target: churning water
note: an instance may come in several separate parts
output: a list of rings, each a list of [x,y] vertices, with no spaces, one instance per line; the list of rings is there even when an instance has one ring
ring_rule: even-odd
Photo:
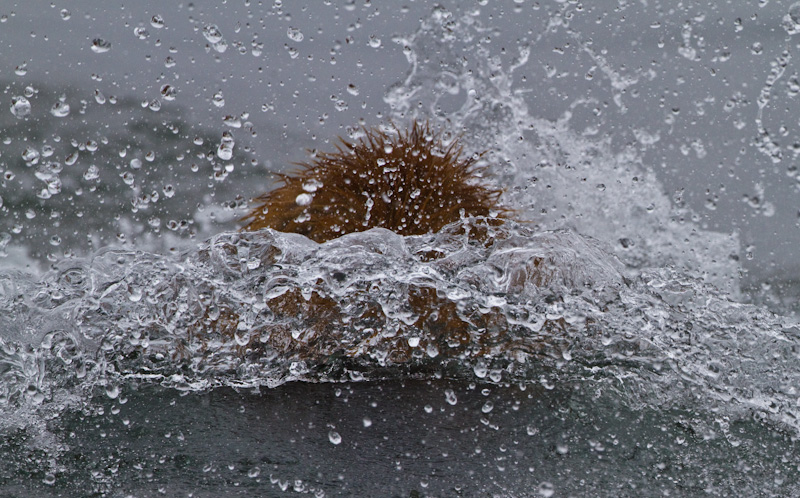
[[[379,228],[318,244],[294,233],[226,231],[165,254],[152,239],[51,259],[50,270],[38,276],[15,269],[0,272],[0,483],[4,496],[255,496],[291,494],[370,496],[789,496],[800,492],[796,442],[800,429],[800,329],[796,320],[742,301],[738,238],[701,227],[688,207],[665,195],[663,186],[633,147],[620,152],[611,141],[576,131],[575,114],[597,102],[580,102],[555,121],[538,117],[524,98],[531,84],[518,81],[539,39],[533,38],[498,57],[491,39],[496,30],[477,16],[435,8],[414,33],[395,37],[410,65],[405,79],[386,90],[385,101],[396,124],[419,118],[460,134],[471,153],[483,151],[493,180],[507,189],[504,198],[520,222],[465,218],[436,234],[403,237]],[[65,202],[60,223],[101,227],[105,220],[93,196],[61,192],[81,183],[31,145],[22,173],[46,202]],[[180,192],[202,188],[171,168],[140,176],[133,213],[160,201],[146,192],[174,174],[177,186],[160,192],[174,212],[189,211],[195,198]],[[549,29],[562,31],[594,59],[619,93],[636,84],[618,73],[562,18],[553,15]],[[231,133],[216,141],[205,166],[224,195],[229,171],[217,166],[236,157]],[[78,175],[93,185],[129,185],[147,163],[138,162],[115,183],[88,164]],[[140,125],[157,156],[183,160],[162,133]],[[432,333],[442,315],[466,325],[459,341]],[[33,200],[4,193],[7,208],[25,213]],[[202,32],[212,51],[223,53],[221,34],[207,26]],[[30,235],[30,243],[67,244],[66,238],[45,232]],[[73,144],[83,154],[112,147],[102,142]],[[14,102],[13,119],[25,119],[25,102]],[[432,312],[414,303],[421,299],[442,307]],[[111,215],[130,210],[109,201]],[[114,44],[95,40],[94,46],[113,51]],[[290,29],[289,38],[299,44],[305,37]],[[189,139],[197,146],[208,141],[197,133]],[[71,112],[62,105],[52,111],[55,117]]]

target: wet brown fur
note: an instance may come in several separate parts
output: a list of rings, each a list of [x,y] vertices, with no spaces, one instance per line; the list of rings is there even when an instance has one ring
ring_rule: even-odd
[[[319,243],[347,234],[381,226],[402,235],[418,235],[438,231],[446,225],[466,216],[504,216],[510,212],[497,203],[502,191],[487,185],[482,178],[485,168],[477,164],[480,155],[463,156],[463,148],[458,140],[445,144],[441,133],[434,132],[429,125],[415,122],[406,132],[396,128],[391,132],[365,128],[361,139],[356,142],[341,141],[335,152],[320,152],[309,162],[299,164],[300,170],[294,174],[281,176],[282,185],[258,198],[259,205],[244,218],[249,223],[242,229],[250,231],[268,227],[279,231],[300,233]]]

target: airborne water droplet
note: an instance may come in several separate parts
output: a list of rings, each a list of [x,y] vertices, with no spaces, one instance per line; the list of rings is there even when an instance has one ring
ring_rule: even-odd
[[[51,107],[50,112],[53,116],[60,117],[66,117],[70,112],[70,106],[66,102],[60,101]]]
[[[221,141],[218,147],[217,152],[217,156],[221,159],[226,160],[226,161],[231,159],[233,155],[233,150],[235,143],[232,134],[228,132],[223,132]]]
[[[10,109],[12,114],[19,119],[21,119],[27,116],[31,113],[31,105],[27,98],[23,96],[16,96],[11,99],[12,104]]]
[[[342,437],[341,436],[338,432],[334,431],[330,431],[328,434],[329,441],[333,444],[335,445],[339,445],[342,441]]]
[[[137,26],[139,27],[134,28],[134,34],[138,39],[143,40],[147,39],[149,37],[149,33],[147,29],[146,28],[142,26]]]
[[[99,38],[92,39],[92,44],[91,48],[93,52],[98,53],[103,53],[108,52],[111,48],[111,43],[103,39]]]
[[[203,34],[207,41],[212,44],[216,44],[222,40],[223,36],[221,32],[217,26],[213,24],[208,24],[203,29]]]
[[[287,31],[287,36],[292,40],[296,42],[301,42],[304,38],[304,36],[302,32],[297,28],[289,27]]]

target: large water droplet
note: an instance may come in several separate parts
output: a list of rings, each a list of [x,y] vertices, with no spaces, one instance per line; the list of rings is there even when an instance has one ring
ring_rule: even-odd
[[[22,153],[22,157],[25,161],[28,166],[38,163],[39,157],[40,159],[40,154],[38,150],[32,147],[28,146]]]
[[[219,146],[217,152],[217,156],[221,159],[226,160],[226,161],[231,159],[233,155],[233,151],[235,143],[232,135],[228,132],[224,132]]]
[[[108,52],[111,48],[111,43],[103,39],[99,38],[93,39],[91,48],[93,52],[98,53],[103,53]]]
[[[31,105],[27,98],[23,96],[16,96],[12,98],[12,104],[10,109],[13,115],[19,119],[21,119],[27,116],[31,113]]]
[[[203,34],[206,39],[209,43],[215,44],[221,41],[223,37],[222,33],[217,26],[213,24],[208,24],[203,29]]]
[[[333,444],[335,445],[339,445],[342,441],[342,437],[341,436],[338,432],[334,431],[330,431],[328,434],[329,441]]]
[[[296,42],[301,42],[304,38],[304,36],[302,32],[297,28],[289,27],[287,31],[287,36],[292,40]]]
[[[70,112],[70,106],[66,102],[60,101],[54,104],[50,110],[50,112],[53,116],[60,117],[66,117]]]
[[[783,25],[785,30],[791,35],[795,34],[800,33],[800,2],[796,2],[790,6],[788,12],[783,19]]]

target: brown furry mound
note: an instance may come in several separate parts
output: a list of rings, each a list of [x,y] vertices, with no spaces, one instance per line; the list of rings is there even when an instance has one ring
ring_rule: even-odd
[[[323,242],[348,233],[363,231],[374,227],[383,227],[402,235],[417,235],[438,231],[446,225],[466,216],[503,216],[509,211],[497,205],[501,190],[486,185],[481,176],[485,168],[476,165],[479,156],[462,157],[463,146],[456,140],[446,146],[440,133],[432,131],[429,125],[415,122],[408,130],[388,132],[377,129],[364,129],[364,137],[354,143],[342,139],[335,153],[319,152],[310,162],[298,164],[302,168],[293,175],[281,175],[282,185],[258,198],[260,205],[244,218],[248,223],[242,230],[252,231],[268,227],[279,231],[300,233],[318,242]]]

